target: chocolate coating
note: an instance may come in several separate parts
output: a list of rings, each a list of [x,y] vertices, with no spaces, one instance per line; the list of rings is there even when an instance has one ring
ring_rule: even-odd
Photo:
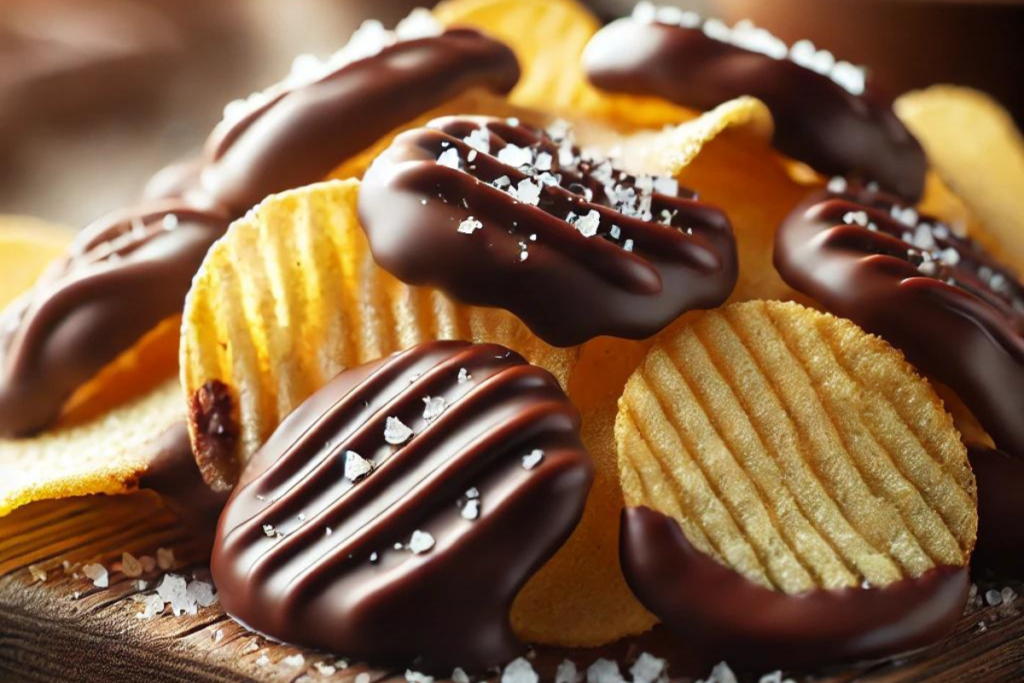
[[[787,59],[778,59],[710,37],[701,29],[623,19],[606,26],[593,37],[583,57],[588,79],[597,87],[612,92],[657,96],[683,106],[706,110],[740,96],[751,95],[761,99],[770,108],[776,124],[774,144],[781,151],[828,175],[850,176],[877,182],[884,188],[909,200],[917,200],[923,192],[927,161],[923,149],[892,111],[891,102],[868,81],[862,94],[854,95],[826,76]]]
[[[450,671],[453,665],[480,669],[506,661],[523,649],[510,628],[508,614],[513,598],[532,573],[566,540],[580,518],[594,471],[579,438],[580,416],[551,376],[501,346],[434,341],[339,375],[290,415],[248,465],[221,518],[211,566],[224,609],[238,621],[272,638],[376,662],[416,662],[420,669]],[[374,469],[354,483],[346,477],[346,456],[350,450],[373,462]],[[400,418],[415,434],[395,447],[384,438],[388,417]],[[416,531],[428,533],[435,544],[419,554],[407,548]],[[430,420],[425,417],[426,397],[443,397],[445,408]],[[473,487],[478,491],[478,518],[465,514]],[[529,470],[522,459],[536,449],[543,451],[541,462]]]
[[[1009,576],[1019,577],[1024,576],[1024,526],[1021,522],[1024,517],[1024,460],[979,444],[969,444],[968,451],[971,466],[977,480],[979,527],[976,547],[972,556],[972,564]]]
[[[620,557],[626,579],[637,598],[676,633],[729,661],[757,668],[813,667],[845,661],[873,659],[894,655],[935,643],[951,630],[963,612],[970,585],[967,567],[938,567],[915,579],[905,579],[880,588],[825,590],[789,595],[760,586],[694,549],[675,520],[649,508],[637,507],[623,510]]]
[[[469,30],[453,30],[436,37],[395,43],[373,56],[342,65],[317,80],[280,89],[276,96],[234,122],[221,124],[209,139],[204,157],[173,165],[156,175],[145,192],[149,201],[100,220],[77,238],[66,257],[30,293],[0,316],[0,435],[28,435],[53,423],[71,394],[163,320],[181,311],[192,280],[211,244],[224,233],[229,223],[270,194],[321,180],[340,162],[369,146],[386,133],[464,91],[479,87],[505,92],[515,85],[520,71],[512,51],[503,44]],[[165,230],[164,216],[174,214],[177,223]]]
[[[1024,318],[1024,290],[1013,272],[992,259],[978,244],[952,233],[947,227],[882,195],[862,192],[842,194],[815,193],[785,219],[777,232],[773,263],[787,284],[815,299],[830,312],[849,319],[899,348],[913,365],[952,388],[973,413],[1000,448],[1024,458]]]
[[[141,206],[134,210],[109,216],[79,233],[63,260],[53,265],[31,292],[8,308],[0,319],[0,347],[3,351],[0,379],[0,435],[22,435],[43,429],[54,421],[73,392],[163,320],[181,310],[192,279],[210,246],[227,229],[228,217],[223,212],[199,210],[175,199]]]
[[[652,176],[637,178],[614,169],[608,161],[585,158],[569,141],[515,121],[484,117],[450,117],[432,121],[426,128],[405,132],[369,167],[360,190],[359,213],[377,263],[407,284],[429,284],[468,304],[505,308],[515,314],[544,340],[559,347],[578,344],[601,334],[640,339],[654,334],[687,310],[718,306],[730,295],[737,278],[736,248],[729,221],[721,211],[697,200],[688,191],[660,194]],[[468,139],[479,147],[484,140],[489,153],[470,146]],[[599,220],[589,226],[581,219],[588,215]],[[452,153],[457,154],[459,168],[450,167]],[[673,179],[657,179],[675,187]]]
[[[514,53],[505,45],[470,29],[457,29],[435,37],[397,43],[372,58],[353,62],[308,85],[286,90],[238,120],[220,125],[208,140],[205,151],[206,162],[199,182],[204,194],[237,212],[244,212],[270,194],[326,177],[339,163],[366,148],[392,130],[464,92],[477,87],[504,94],[513,88],[521,75]]]

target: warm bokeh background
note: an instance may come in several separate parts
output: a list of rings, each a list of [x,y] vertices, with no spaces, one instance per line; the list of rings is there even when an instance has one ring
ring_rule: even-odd
[[[229,100],[247,94],[283,76],[296,53],[330,54],[369,15],[391,25],[412,7],[430,2],[403,0],[0,0],[0,213],[25,213],[78,226],[135,198],[148,177],[165,164],[197,149]],[[1024,0],[662,0],[661,4],[676,4],[719,14],[730,23],[747,16],[791,42],[806,36],[848,60],[872,66],[877,78],[894,92],[942,80],[974,85],[998,95],[1024,122]],[[597,12],[609,19],[630,10],[634,0],[590,0]]]

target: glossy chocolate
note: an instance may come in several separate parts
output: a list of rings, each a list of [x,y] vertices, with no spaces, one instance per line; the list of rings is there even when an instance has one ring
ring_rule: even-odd
[[[147,201],[132,209],[109,216],[81,233],[68,254],[30,293],[0,316],[0,435],[28,435],[53,423],[69,395],[163,320],[181,311],[188,288],[210,245],[224,233],[231,219],[237,218],[268,194],[322,180],[339,162],[368,147],[386,133],[464,91],[483,87],[502,92],[512,89],[520,73],[513,53],[503,44],[468,30],[453,30],[439,36],[395,43],[370,57],[345,63],[315,80],[280,88],[267,102],[218,127],[209,140],[204,157],[173,165],[155,176],[146,191]]]
[[[624,18],[605,27],[593,37],[583,57],[588,78],[595,86],[610,92],[657,96],[686,107],[707,110],[739,96],[753,95],[769,106],[776,124],[774,144],[781,151],[827,175],[851,176],[876,183],[908,200],[917,200],[923,192],[927,162],[923,149],[893,113],[890,101],[868,81],[862,92],[855,94],[829,77],[786,58],[777,59],[709,36],[714,31]]]
[[[221,123],[207,142],[200,186],[204,195],[240,214],[271,194],[324,178],[344,160],[366,148],[391,131],[464,92],[477,88],[503,93],[513,89],[519,78],[519,67],[515,55],[507,46],[468,28],[446,32],[440,36],[396,43],[372,58],[353,62],[311,83],[285,91],[235,121]]]
[[[509,660],[523,649],[511,630],[508,614],[513,598],[532,573],[566,540],[580,518],[593,474],[590,458],[579,441],[580,416],[552,377],[501,346],[434,341],[341,374],[291,414],[248,465],[221,518],[211,566],[224,609],[241,623],[274,639],[376,662],[417,662],[417,668],[450,672],[452,667],[483,668]],[[353,472],[345,467],[352,451],[373,465]],[[384,434],[392,417],[413,430],[410,434]],[[524,457],[538,450],[543,454],[531,468]]]
[[[109,216],[79,233],[65,258],[52,266],[30,293],[13,304],[0,316],[0,347],[3,351],[0,378],[0,435],[25,435],[45,428],[58,417],[64,404],[74,391],[159,323],[182,309],[191,281],[211,245],[226,229],[229,217],[222,212],[198,210],[176,199],[140,206],[135,210]]]
[[[1024,517],[1024,460],[980,444],[970,444],[968,450],[971,466],[977,481],[979,526],[977,542],[972,558],[973,565],[1007,576],[1024,577],[1024,526],[1021,522]]]
[[[808,667],[891,656],[937,642],[952,629],[964,610],[970,584],[967,567],[937,567],[915,579],[905,579],[881,588],[825,590],[789,595],[760,586],[694,549],[675,520],[649,508],[637,507],[623,510],[620,555],[626,580],[640,601],[679,636],[730,662],[762,669]]]
[[[979,245],[886,196],[870,192],[854,191],[838,193],[817,192],[787,217],[776,234],[774,265],[788,284],[818,301],[827,311],[849,319],[899,348],[913,365],[952,388],[972,412],[1001,449],[1024,458],[1024,313],[1024,290],[1013,272],[992,259]]]
[[[575,345],[602,334],[636,339],[650,336],[688,310],[718,306],[730,295],[737,277],[737,257],[730,223],[722,212],[697,200],[671,178],[633,177],[615,169],[609,161],[582,157],[565,131],[542,131],[515,121],[485,117],[452,117],[435,120],[426,127],[404,133],[369,167],[360,190],[359,213],[377,263],[406,283],[434,285],[464,303],[508,309],[546,341],[557,346]]]

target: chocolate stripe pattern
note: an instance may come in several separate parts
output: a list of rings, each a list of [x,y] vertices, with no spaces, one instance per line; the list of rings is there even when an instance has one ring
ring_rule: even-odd
[[[688,310],[718,306],[729,296],[737,278],[737,258],[731,225],[722,211],[703,203],[671,177],[626,174],[609,161],[582,154],[574,144],[570,128],[560,122],[543,131],[515,120],[486,117],[447,117],[401,135],[369,168],[360,191],[359,213],[377,263],[407,284],[436,286],[458,300],[475,305],[503,308],[519,316],[536,334],[552,345],[571,346],[603,334],[631,338],[647,338]]]
[[[482,668],[508,660],[523,648],[511,631],[507,615],[513,598],[532,573],[563,543],[579,520],[592,478],[592,464],[579,439],[579,415],[551,376],[502,346],[433,341],[369,365],[342,373],[289,417],[248,466],[221,519],[211,567],[227,612],[248,626],[277,639],[378,662],[419,660],[418,667],[450,671],[453,665]]]

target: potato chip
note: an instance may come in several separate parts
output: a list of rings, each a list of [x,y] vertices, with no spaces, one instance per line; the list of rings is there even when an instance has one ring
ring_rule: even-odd
[[[972,237],[983,243],[997,258],[1012,265],[1019,271],[1024,270],[1024,139],[1010,115],[994,100],[985,94],[966,88],[951,86],[935,86],[928,89],[902,95],[895,103],[896,112],[925,148],[933,167],[945,182],[977,216],[984,228],[981,233],[972,233]]]
[[[752,301],[697,315],[679,332],[662,337],[630,379],[621,402],[615,430],[624,497],[628,506],[647,506],[675,519],[692,546],[759,585],[791,595],[819,588],[883,586],[906,577],[917,577],[938,565],[964,567],[974,546],[977,527],[975,482],[960,438],[939,397],[894,348],[850,322],[791,303]]]
[[[50,263],[62,255],[73,236],[72,230],[60,226],[56,226],[34,218],[19,216],[0,216],[0,310],[31,286]]]
[[[548,370],[566,386],[577,351],[551,348],[532,335],[518,319],[503,311],[457,305],[435,290],[405,286],[376,265],[355,214],[359,181],[331,181],[270,197],[234,225],[209,254],[187,299],[182,329],[181,372],[190,407],[190,429],[198,461],[207,481],[217,489],[230,489],[247,460],[285,416],[338,372],[432,339],[460,339],[500,343],[522,354],[527,360]]]

